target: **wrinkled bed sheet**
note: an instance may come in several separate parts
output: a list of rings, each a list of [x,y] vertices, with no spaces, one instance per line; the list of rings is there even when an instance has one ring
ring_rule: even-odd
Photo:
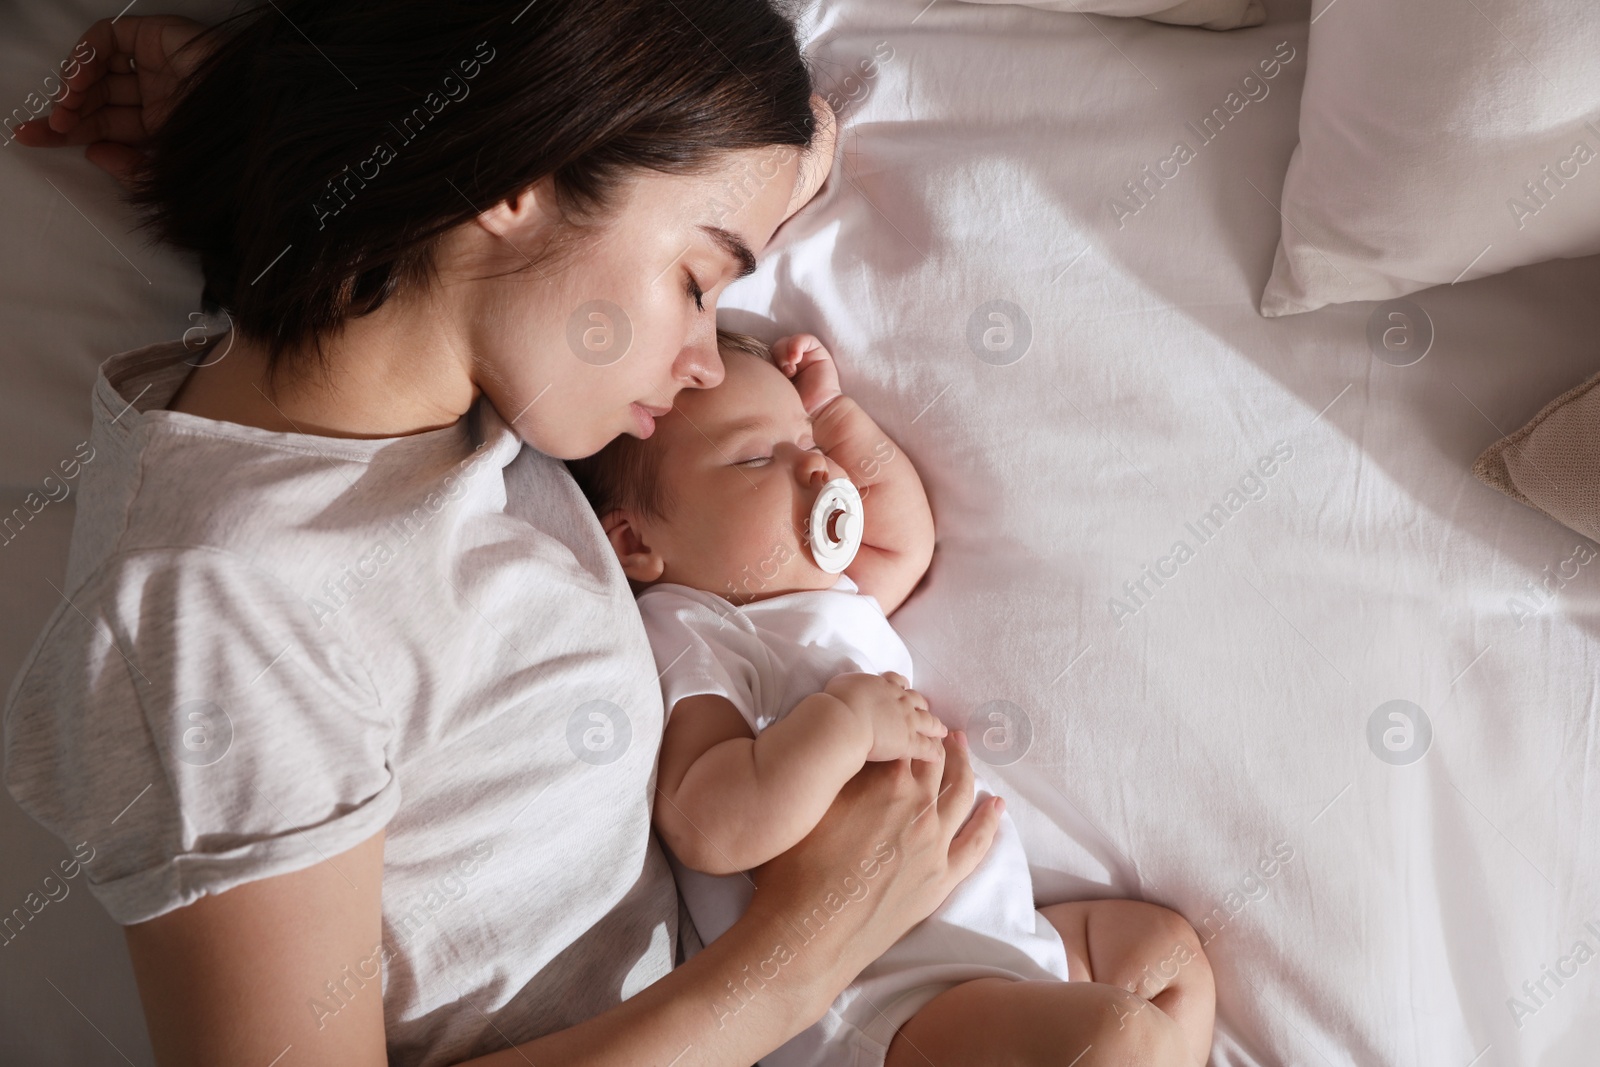
[[[925,584],[894,619],[915,654],[919,685],[949,722],[968,724],[1028,843],[1041,901],[1125,894],[1175,907],[1199,927],[1219,980],[1218,1064],[1578,1065],[1600,1041],[1600,966],[1574,949],[1600,950],[1599,563],[1578,536],[1474,481],[1472,459],[1600,365],[1600,260],[1565,261],[1417,294],[1399,321],[1368,303],[1267,322],[1255,313],[1282,221],[1274,205],[1295,138],[1308,13],[1303,3],[1271,4],[1265,26],[1224,34],[1079,15],[921,0],[837,0],[807,14],[819,76],[844,115],[843,153],[821,201],[785,227],[759,272],[729,294],[723,324],[770,334],[811,329],[833,347],[849,388],[919,464],[939,521],[939,551]],[[4,511],[80,441],[94,367],[105,354],[184,332],[199,289],[191,269],[133,236],[107,182],[72,155],[0,153],[3,223],[17,239],[5,258]],[[79,886],[0,951],[0,1061],[151,1062],[120,933]],[[0,667],[9,680],[56,595],[71,500],[52,505],[1,551]],[[3,90],[20,100],[100,9],[75,2],[5,13]],[[6,799],[0,801],[0,907],[18,905],[65,853]]]

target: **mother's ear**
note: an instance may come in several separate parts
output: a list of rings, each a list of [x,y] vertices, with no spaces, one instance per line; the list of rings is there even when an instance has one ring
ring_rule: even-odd
[[[811,106],[816,119],[817,127],[811,146],[801,157],[795,185],[784,218],[789,218],[812,200],[822,187],[832,170],[838,143],[838,119],[822,94],[812,93]]]
[[[559,221],[559,213],[556,208],[552,180],[545,177],[514,196],[498,202],[477,215],[476,222],[490,233],[509,240],[520,247],[519,239]]]

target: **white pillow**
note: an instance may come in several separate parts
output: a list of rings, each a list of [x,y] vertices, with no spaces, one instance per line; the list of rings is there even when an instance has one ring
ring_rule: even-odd
[[[1021,5],[1055,11],[1130,17],[1141,17],[1154,21],[1178,25],[1195,26],[1213,30],[1225,30],[1260,25],[1266,18],[1262,0],[1182,0],[1174,5],[1170,0],[1020,0]],[[975,3],[1011,3],[1019,0],[966,0]]]
[[[199,276],[192,257],[148,242],[135,228],[136,216],[120,202],[118,184],[83,158],[83,148],[40,150],[26,148],[10,139],[9,126],[46,113],[51,98],[60,96],[62,65],[81,33],[108,12],[101,0],[57,0],[48,4],[3,5],[0,9],[0,224],[8,236],[0,268],[0,487],[29,494],[27,508],[33,516],[74,496],[78,483],[62,474],[75,468],[89,428],[90,394],[99,363],[112,354],[160,340],[177,340],[199,321]],[[234,0],[164,0],[154,9],[216,22],[229,12]],[[16,521],[0,530],[0,549],[18,534]]]
[[[1479,278],[1533,262],[1600,253],[1600,5],[1586,0],[1315,0],[1300,117],[1300,142],[1291,160],[1282,194],[1283,235],[1260,307],[1264,316],[1281,316],[1347,301],[1387,299],[1434,285]]]

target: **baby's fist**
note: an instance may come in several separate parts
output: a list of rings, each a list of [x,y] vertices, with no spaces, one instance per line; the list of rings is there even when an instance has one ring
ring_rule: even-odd
[[[835,676],[824,689],[826,693],[840,700],[856,714],[872,733],[872,739],[867,761],[882,761],[906,758],[933,760],[942,756],[941,738],[949,731],[931,712],[925,696],[910,687],[905,677],[895,672],[880,674],[851,672]]]
[[[836,364],[828,351],[814,335],[799,334],[781,338],[771,346],[773,361],[785,375],[793,379],[807,414],[812,415],[841,394]]]

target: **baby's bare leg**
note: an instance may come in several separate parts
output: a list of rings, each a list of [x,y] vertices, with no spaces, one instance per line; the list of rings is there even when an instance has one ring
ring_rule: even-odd
[[[1164,907],[1137,901],[1112,899],[1052,905],[1039,910],[1061,934],[1067,948],[1071,978],[1110,984],[1136,993],[1180,1026],[1190,1050],[1189,1063],[1203,1065],[1209,1059],[1215,1008],[1214,978],[1195,931],[1182,916]]]
[[[1084,981],[1018,981],[988,978],[965,982],[940,994],[900,1028],[889,1047],[885,1067],[1188,1067],[1191,1058],[1185,1034],[1173,1020],[1140,997],[1107,984]]]

